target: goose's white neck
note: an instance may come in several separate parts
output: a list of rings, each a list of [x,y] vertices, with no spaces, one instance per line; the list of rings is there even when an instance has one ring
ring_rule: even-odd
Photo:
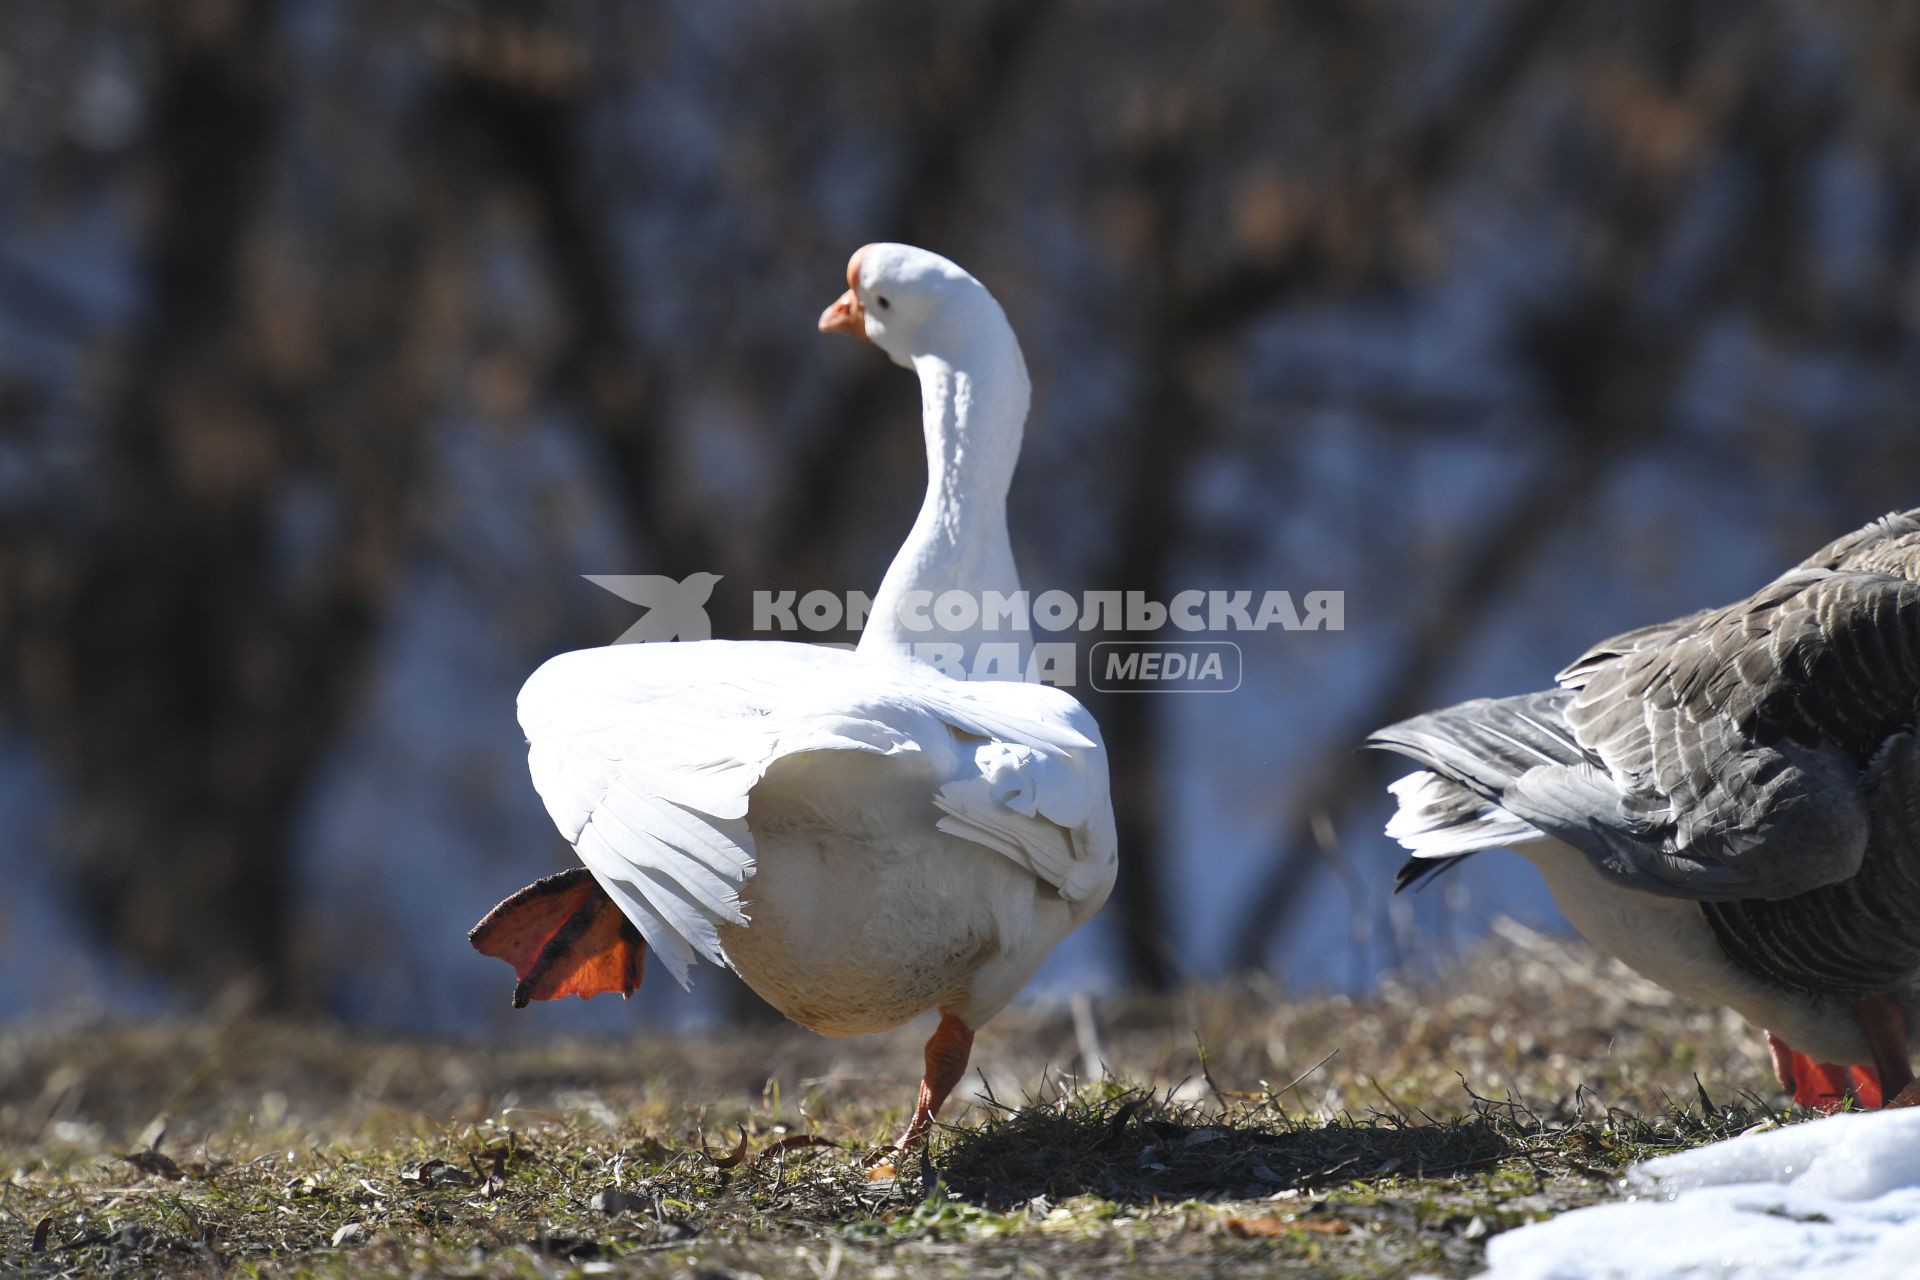
[[[1006,521],[1006,497],[1018,457],[1030,393],[1024,363],[1010,329],[984,333],[952,355],[914,355],[912,362],[921,382],[929,486],[913,527],[886,573],[859,642],[860,652],[907,654],[951,671],[954,663],[967,675],[994,674],[1017,680],[1024,671],[1032,640],[1028,628],[1014,628],[1004,615],[988,626],[992,596],[1012,601],[1020,589]],[[983,653],[982,646],[1002,646]]]

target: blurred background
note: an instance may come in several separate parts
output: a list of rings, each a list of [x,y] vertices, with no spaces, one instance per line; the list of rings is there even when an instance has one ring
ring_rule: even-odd
[[[917,507],[924,474],[914,381],[867,348],[814,333],[855,245],[898,238],[951,255],[997,292],[1024,341],[1037,392],[1011,518],[1029,589],[1344,589],[1346,631],[1245,634],[1246,681],[1233,696],[1090,697],[1116,762],[1124,873],[1108,909],[1050,962],[1038,989],[1166,987],[1257,969],[1289,989],[1363,989],[1385,972],[1450,964],[1501,914],[1560,928],[1535,874],[1514,855],[1482,856],[1414,898],[1393,899],[1383,784],[1400,770],[1353,748],[1371,727],[1442,701],[1538,688],[1593,639],[1745,593],[1831,537],[1920,499],[1920,10],[1881,2],[1568,4],[1550,0],[901,5],[883,0],[401,5],[364,0],[3,0],[0,31],[0,1013],[197,1010],[222,1001],[463,1034],[630,1026],[618,1001],[509,1013],[507,968],[470,953],[462,934],[499,897],[571,860],[527,780],[513,697],[542,658],[618,637],[636,612],[580,575],[716,572],[715,635],[749,636],[754,589],[873,589]],[[688,997],[657,976],[637,1000],[644,1016],[679,1022],[752,1015],[711,969]]]

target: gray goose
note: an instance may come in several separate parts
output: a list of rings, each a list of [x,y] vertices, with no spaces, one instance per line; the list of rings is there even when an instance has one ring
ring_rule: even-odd
[[[1399,806],[1386,831],[1410,852],[1395,885],[1404,890],[1489,847],[1514,848],[1541,870],[1563,915],[1588,939],[1644,976],[1689,999],[1730,1006],[1764,1031],[1775,1074],[1800,1104],[1831,1109],[1850,1096],[1865,1106],[1920,1100],[1909,1059],[1920,1033],[1920,549],[1920,509],[1888,516],[1830,544],[1747,599],[1605,640],[1562,671],[1554,690],[1469,702],[1405,720],[1374,733],[1367,745],[1404,754],[1424,767],[1391,785]]]

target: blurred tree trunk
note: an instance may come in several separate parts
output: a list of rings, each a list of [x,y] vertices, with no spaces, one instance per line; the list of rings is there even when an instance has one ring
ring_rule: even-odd
[[[85,919],[122,954],[205,994],[248,983],[271,1005],[298,1001],[291,880],[299,807],[325,751],[349,713],[385,598],[417,434],[402,306],[338,317],[330,336],[323,318],[303,315],[336,349],[278,360],[265,333],[287,328],[271,310],[308,300],[265,299],[252,290],[284,107],[279,95],[272,5],[164,6],[151,12],[159,59],[140,176],[147,202],[140,325],[95,425],[89,502],[48,537],[18,550],[19,632],[12,676],[64,792],[67,866]],[[289,528],[287,501],[297,487],[313,498],[314,528]],[[360,283],[414,257],[403,248],[384,259],[369,252]],[[405,298],[404,278],[378,281]]]
[[[157,20],[161,63],[149,123],[146,183],[151,209],[144,252],[144,323],[98,426],[98,502],[74,537],[36,557],[22,653],[25,683],[39,730],[70,793],[72,865],[85,914],[107,939],[142,960],[208,989],[249,973],[277,992],[285,986],[288,894],[280,796],[264,785],[257,721],[236,741],[232,731],[255,719],[239,689],[250,677],[240,625],[270,545],[265,489],[245,473],[247,438],[264,429],[220,382],[238,302],[240,263],[262,204],[279,105],[272,84],[269,15],[263,4],[161,11]]]

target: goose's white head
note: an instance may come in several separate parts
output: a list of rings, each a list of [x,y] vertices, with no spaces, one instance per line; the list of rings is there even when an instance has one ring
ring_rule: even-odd
[[[948,259],[924,249],[898,243],[872,243],[855,250],[847,266],[849,289],[820,316],[819,330],[847,334],[873,342],[899,365],[912,367],[918,357],[930,356],[958,364],[969,356],[1012,354],[1013,363],[1019,367],[1018,345],[1000,305],[979,281]]]

